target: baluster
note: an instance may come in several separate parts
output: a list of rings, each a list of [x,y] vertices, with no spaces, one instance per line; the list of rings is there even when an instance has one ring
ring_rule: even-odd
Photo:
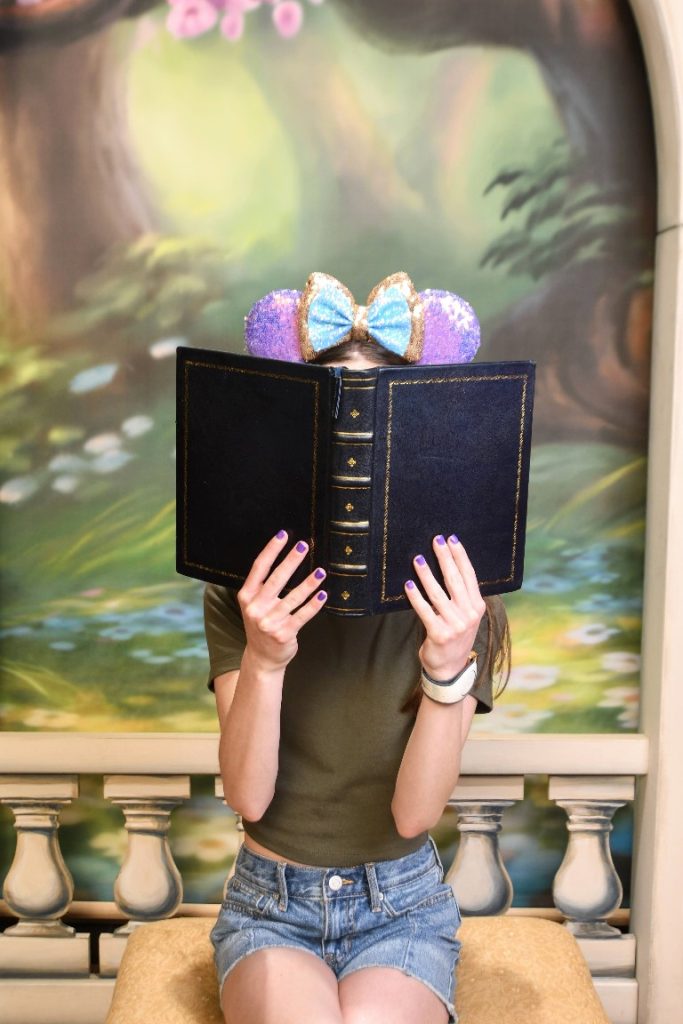
[[[226,877],[223,894],[225,897],[225,892],[229,880],[234,875],[237,856],[244,841],[244,829],[242,816],[233,811],[236,819],[237,845],[237,852]],[[215,779],[215,794],[225,805],[229,807],[225,800],[223,789],[222,777],[218,776]]]
[[[104,778],[104,796],[123,810],[128,839],[126,855],[114,885],[114,897],[118,907],[130,919],[113,933],[100,935],[101,974],[105,976],[116,974],[128,935],[142,923],[171,917],[182,901],[183,891],[182,879],[171,853],[168,840],[171,810],[190,796],[190,776],[133,776],[117,775]]]
[[[19,918],[18,923],[7,928],[0,937],[0,971],[16,975],[44,973],[46,969],[58,974],[89,974],[89,936],[63,923],[61,916],[68,910],[74,891],[73,879],[64,861],[58,840],[59,816],[62,808],[78,796],[78,777],[74,775],[1,775],[0,780],[0,802],[9,806],[14,814],[17,839],[14,858],[4,882],[3,896],[11,912]]]
[[[612,829],[611,821],[615,810],[634,798],[634,778],[627,776],[550,776],[549,781],[549,798],[565,809],[568,817],[567,827],[569,835],[566,851],[553,883],[553,897],[555,904],[566,917],[565,926],[578,938],[594,939],[623,937],[620,930],[608,924],[605,919],[622,904],[623,889],[612,860],[608,837]]]
[[[498,836],[502,826],[502,815],[505,809],[524,797],[524,776],[461,776],[448,804],[457,812],[460,837],[457,853],[445,879],[451,884],[463,915],[478,916],[503,914],[510,907],[513,896],[512,882],[501,857]]]

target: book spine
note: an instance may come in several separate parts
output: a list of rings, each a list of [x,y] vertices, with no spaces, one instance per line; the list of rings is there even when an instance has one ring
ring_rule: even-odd
[[[327,587],[329,594],[326,609],[349,616],[368,614],[370,610],[370,521],[376,385],[376,377],[344,371],[338,413],[333,423],[332,437],[330,516],[328,547],[329,554]]]

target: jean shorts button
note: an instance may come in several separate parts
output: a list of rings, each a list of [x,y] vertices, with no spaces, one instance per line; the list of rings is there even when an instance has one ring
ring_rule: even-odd
[[[340,889],[343,883],[342,879],[339,875],[335,874],[329,880],[329,886],[332,890],[336,891]]]

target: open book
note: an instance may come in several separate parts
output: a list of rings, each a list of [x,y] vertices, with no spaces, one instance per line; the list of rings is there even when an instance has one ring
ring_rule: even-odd
[[[415,576],[411,559],[421,552],[443,586],[431,539],[454,533],[461,539],[476,571],[482,595],[518,590],[522,582],[535,364],[527,362],[386,366],[361,371],[273,360],[180,346],[177,351],[177,572],[234,589],[241,586],[257,554],[280,528],[289,531],[285,551],[302,538],[311,544],[308,555],[286,589],[296,585],[319,564],[326,569],[327,610],[338,614],[365,615],[409,608],[403,582]]]

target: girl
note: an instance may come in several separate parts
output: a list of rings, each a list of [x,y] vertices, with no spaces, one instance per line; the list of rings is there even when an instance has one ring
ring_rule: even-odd
[[[474,714],[492,710],[492,674],[509,666],[509,632],[502,599],[481,597],[472,565],[457,536],[435,536],[433,546],[447,589],[442,587],[418,555],[413,570],[427,598],[409,578],[404,587],[411,609],[357,619],[325,614],[324,565],[284,596],[280,594],[306,555],[308,544],[279,530],[263,548],[239,591],[207,583],[204,595],[205,624],[210,660],[209,686],[215,693],[220,726],[219,761],[226,803],[243,818],[244,838],[212,936],[225,1024],[456,1024],[454,971],[460,954],[460,912],[429,829],[437,824],[459,776],[462,751]],[[315,361],[360,369],[407,360],[377,345],[364,334],[329,349]],[[477,656],[476,683],[452,704],[428,697],[430,679],[442,684],[465,679],[473,650]]]

